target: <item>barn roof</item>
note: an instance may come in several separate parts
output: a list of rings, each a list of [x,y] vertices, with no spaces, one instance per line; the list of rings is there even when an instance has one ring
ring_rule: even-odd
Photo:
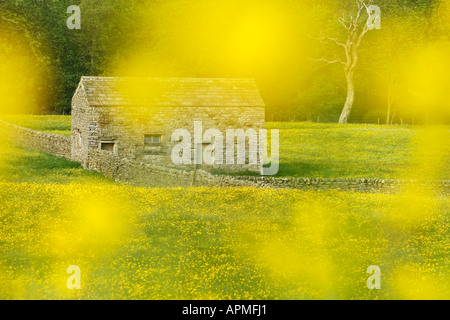
[[[92,106],[114,106],[123,105],[146,106],[175,106],[236,107],[264,107],[265,105],[256,84],[254,80],[248,79],[193,78],[127,78],[105,77],[82,77],[80,84],[84,89],[88,102]]]

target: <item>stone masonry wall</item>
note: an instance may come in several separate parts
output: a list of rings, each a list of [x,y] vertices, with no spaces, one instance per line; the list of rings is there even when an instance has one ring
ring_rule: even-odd
[[[88,167],[87,156],[89,147],[90,134],[93,129],[88,127],[88,118],[91,116],[88,111],[93,109],[88,107],[89,105],[83,90],[77,89],[73,97],[72,102],[72,107],[71,111],[72,115],[71,120],[71,126],[72,130],[71,134],[72,152],[72,160],[81,163],[83,167]],[[78,86],[82,86],[81,82]]]
[[[134,185],[148,187],[188,187],[193,185],[198,186],[234,186],[239,187],[256,186],[257,182],[240,180],[230,176],[225,176],[213,175],[203,170],[197,170],[197,172],[177,169],[149,164],[141,162],[141,163],[127,159],[123,159],[117,156],[104,151],[96,151],[96,153],[90,161],[90,166],[91,170],[100,172],[109,178],[118,182]],[[195,174],[195,183],[193,183]]]
[[[222,175],[215,175],[203,170],[196,171],[195,183],[193,183],[194,171],[180,170],[127,160],[100,150],[91,161],[92,169],[101,172],[106,176],[118,182],[123,182],[135,185],[151,187],[186,187],[190,186],[245,187],[251,187],[281,189],[318,190],[337,190],[370,193],[396,193],[412,187],[417,187],[431,191],[450,195],[450,180],[441,181],[429,180],[412,180],[352,179],[345,178],[329,179],[294,178],[256,177],[246,176],[237,177]]]
[[[343,190],[359,192],[382,193],[395,193],[413,188],[417,188],[445,194],[450,194],[450,180],[406,180],[384,179],[345,178],[334,178],[330,179],[318,178],[289,178],[267,177],[250,177],[236,177],[237,180],[242,180],[246,182],[252,182],[261,187],[265,187],[269,186],[276,189],[290,189],[313,190]]]
[[[31,129],[25,128],[0,120],[0,133],[3,133],[7,139],[15,144],[22,146],[22,147],[39,150],[52,154],[59,157],[63,157],[71,161],[71,142],[69,137],[37,131]]]
[[[217,129],[222,132],[225,146],[225,139],[226,129],[254,129],[257,134],[264,126],[264,108],[248,107],[229,107],[225,108],[191,107],[150,108],[138,107],[98,107],[87,108],[88,113],[92,111],[93,115],[88,118],[89,122],[88,126],[93,128],[90,132],[89,153],[93,150],[97,150],[99,141],[102,140],[113,141],[117,143],[117,154],[123,158],[127,158],[135,161],[168,166],[172,165],[171,154],[172,149],[178,142],[171,141],[171,135],[177,129],[185,129],[189,131],[193,142],[194,136],[194,121],[202,121],[203,131],[210,129]],[[161,145],[146,147],[144,141],[144,135],[161,135]],[[225,168],[231,171],[235,170],[240,171],[247,169],[259,170],[259,166],[241,165],[227,166]],[[194,158],[194,150],[191,148],[191,158]],[[225,160],[225,150],[221,157]]]

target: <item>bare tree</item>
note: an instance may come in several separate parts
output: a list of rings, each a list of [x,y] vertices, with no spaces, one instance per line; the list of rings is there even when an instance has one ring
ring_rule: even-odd
[[[338,19],[339,23],[345,28],[347,34],[347,38],[346,42],[341,42],[336,38],[318,38],[321,40],[328,40],[343,48],[345,52],[345,59],[343,60],[339,58],[328,59],[324,58],[320,59],[312,59],[317,61],[321,61],[332,64],[335,63],[339,63],[343,65],[347,86],[347,97],[339,119],[339,124],[347,123],[350,114],[353,106],[354,98],[354,74],[358,59],[358,49],[365,34],[372,28],[369,24],[369,21],[363,17],[365,11],[370,16],[370,11],[369,6],[372,2],[371,0],[367,1],[363,0],[356,0],[357,8],[356,16],[350,16],[349,22],[343,17]]]

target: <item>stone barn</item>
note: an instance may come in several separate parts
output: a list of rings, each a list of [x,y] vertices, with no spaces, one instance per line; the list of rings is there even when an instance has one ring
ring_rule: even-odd
[[[215,129],[221,131],[225,137],[226,129],[242,129],[247,132],[257,132],[264,128],[265,116],[265,105],[255,82],[248,79],[171,78],[123,78],[101,77],[82,77],[72,100],[72,159],[81,163],[85,168],[89,168],[90,159],[102,152],[140,162],[169,166],[174,166],[171,156],[173,149],[180,141],[172,141],[172,135],[176,129],[186,129],[192,136],[192,152],[190,156],[194,159],[194,140],[195,133],[194,124],[201,122],[201,136],[207,129]],[[202,168],[207,169],[212,167],[232,171],[259,170],[262,166],[250,164],[248,160],[249,153],[247,144],[245,164],[233,165],[225,164],[225,149],[213,151],[222,153],[223,165],[214,160],[212,165],[202,164]],[[202,142],[203,148],[209,144]],[[247,142],[252,137],[246,136]]]

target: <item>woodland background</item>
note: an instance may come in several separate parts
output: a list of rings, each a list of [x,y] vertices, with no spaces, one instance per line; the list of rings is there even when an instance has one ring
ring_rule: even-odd
[[[348,32],[339,22],[340,18],[349,19],[354,16],[357,2],[348,0],[331,1],[315,0],[226,0],[126,0],[2,0],[0,7],[0,101],[4,113],[70,114],[71,99],[81,76],[216,77],[248,77],[256,80],[266,103],[268,121],[302,121],[337,122],[346,98],[347,87],[342,65],[318,60],[341,59],[345,52],[330,39],[346,42]],[[368,30],[358,50],[358,64],[355,71],[355,99],[349,122],[421,124],[426,123],[450,123],[449,91],[450,22],[450,1],[440,0],[377,0],[372,3],[381,8],[381,30]],[[70,16],[66,9],[71,5],[78,5],[81,10],[81,29],[70,30],[65,23]]]

